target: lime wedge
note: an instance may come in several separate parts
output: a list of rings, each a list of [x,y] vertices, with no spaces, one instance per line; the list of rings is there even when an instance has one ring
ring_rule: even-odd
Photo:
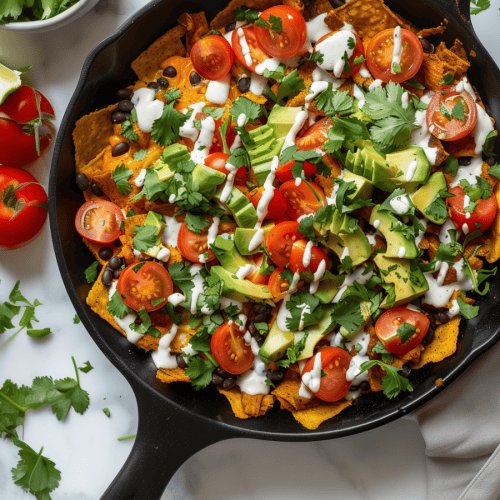
[[[4,102],[7,97],[21,86],[21,72],[14,70],[12,70],[1,64],[0,65],[0,106]]]

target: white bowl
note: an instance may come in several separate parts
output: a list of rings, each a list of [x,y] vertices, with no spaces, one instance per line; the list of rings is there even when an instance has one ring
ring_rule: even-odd
[[[101,0],[80,0],[80,1],[66,10],[54,17],[45,20],[24,22],[14,22],[4,25],[0,25],[0,29],[28,33],[38,33],[53,30],[64,26],[74,21],[79,17],[85,14],[97,4]]]

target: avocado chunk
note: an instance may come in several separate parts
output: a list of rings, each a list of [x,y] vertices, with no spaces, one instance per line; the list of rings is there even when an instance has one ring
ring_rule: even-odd
[[[250,160],[252,167],[262,164],[266,162],[272,161],[273,157],[279,155],[285,139],[284,136],[278,139],[273,129],[268,125],[264,125],[249,131],[249,135],[252,142],[248,144],[245,144]]]
[[[386,283],[394,283],[395,301],[394,305],[389,306],[386,297],[383,301],[380,307],[383,308],[397,307],[413,300],[426,293],[429,288],[426,278],[419,268],[412,270],[409,260],[394,258],[388,258],[385,254],[379,253],[374,258],[374,262],[380,273],[382,280]]]
[[[234,241],[237,248],[241,255],[252,255],[263,251],[262,249],[262,245],[259,245],[255,250],[251,251],[249,249],[249,245],[252,239],[258,231],[252,228],[243,228],[239,227],[235,229],[234,237]],[[264,238],[267,238],[267,236],[273,227],[275,226],[273,222],[269,222],[262,226],[264,233]]]
[[[295,332],[294,337],[294,343],[297,343],[303,336],[308,331],[308,336],[305,342],[304,348],[298,358],[300,360],[309,358],[313,356],[315,347],[318,342],[335,328],[336,324],[331,315],[334,305],[326,307],[324,312],[318,324],[310,326],[302,332]]]
[[[373,183],[371,181],[364,177],[348,171],[346,171],[342,178],[344,181],[349,182],[354,181],[356,185],[356,192],[349,197],[353,199],[369,199],[373,193],[374,189]]]
[[[226,239],[219,235],[218,235],[211,247],[213,252],[219,261],[221,266],[231,274],[235,274],[240,268],[245,266],[248,264],[254,264],[254,263],[240,254],[236,248],[234,240]]]
[[[344,280],[344,276],[339,276],[334,279],[326,279],[319,282],[318,290],[313,295],[318,298],[322,304],[327,304],[331,303],[337,294],[341,287]]]
[[[360,310],[364,321],[356,330],[350,331],[342,326],[340,327],[339,331],[346,341],[351,341],[355,335],[362,331],[370,319],[371,317],[371,303],[367,301],[361,301],[360,304]]]
[[[226,178],[225,174],[209,167],[205,165],[197,164],[192,173],[193,180],[196,181],[199,187],[199,192],[209,200],[214,196],[218,186],[224,182]]]
[[[175,173],[177,163],[187,161],[191,159],[190,153],[185,145],[175,143],[164,149],[160,158],[155,162],[154,167],[157,171],[160,181],[166,181],[173,177]]]
[[[224,205],[231,213],[239,227],[250,228],[254,228],[258,220],[257,211],[245,194],[234,186],[227,200]],[[220,197],[222,193],[222,187],[219,187],[213,196],[216,201],[220,202]]]
[[[416,245],[414,239],[409,240],[400,232],[391,230],[392,225],[401,223],[392,213],[385,211],[380,211],[380,205],[376,205],[373,209],[370,218],[370,224],[379,229],[379,230],[383,235],[387,244],[386,257],[412,259],[418,255],[418,250]]]
[[[372,252],[372,248],[366,236],[360,227],[358,226],[353,234],[341,234],[339,235],[331,233],[326,241],[322,241],[323,244],[335,252],[339,258],[345,255],[345,248],[348,248],[348,254],[352,261],[353,266],[357,266],[367,260],[370,256]]]
[[[278,328],[276,319],[271,327],[263,344],[258,354],[272,361],[275,361],[283,357],[286,351],[294,342],[294,331],[284,331]]]
[[[271,170],[272,160],[261,164],[253,166],[252,169],[254,173],[257,180],[259,186],[263,186]]]
[[[273,130],[277,138],[286,137],[295,122],[297,115],[301,111],[301,107],[284,107],[275,105],[272,109],[269,115],[267,123]]]
[[[164,248],[163,244],[161,242],[161,236],[166,226],[162,215],[158,213],[149,211],[143,225],[153,226],[157,228],[154,234],[156,237],[156,241],[154,245],[148,249],[145,253],[153,258],[157,257],[160,250]]]
[[[397,151],[386,155],[386,160],[389,167],[397,168],[404,175],[398,175],[394,180],[398,187],[403,187],[406,189],[413,189],[426,182],[429,176],[431,167],[423,149],[417,146],[413,146],[404,150]]]
[[[239,279],[232,273],[228,271],[219,265],[211,267],[210,271],[220,278],[223,283],[222,294],[227,297],[243,302],[247,302],[250,300],[260,302],[273,298],[266,285],[257,285],[246,279]]]
[[[427,220],[440,225],[444,224],[448,216],[448,213],[445,201],[439,196],[439,191],[448,189],[445,178],[442,172],[436,172],[430,177],[428,181],[413,194],[411,198],[415,206],[424,216]]]

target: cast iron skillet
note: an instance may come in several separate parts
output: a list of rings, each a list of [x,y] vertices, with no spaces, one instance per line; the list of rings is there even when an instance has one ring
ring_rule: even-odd
[[[181,12],[205,11],[209,20],[225,7],[227,0],[194,0],[190,2],[153,0],[123,25],[118,31],[98,45],[86,59],[80,80],[66,112],[56,141],[49,186],[50,223],[55,252],[65,286],[79,316],[97,345],[128,380],[136,396],[139,410],[139,428],[132,452],[118,475],[101,498],[108,500],[150,500],[159,499],[172,475],[186,459],[210,444],[230,438],[241,437],[283,441],[305,441],[335,438],[365,431],[392,421],[424,404],[441,390],[435,386],[435,380],[441,376],[446,388],[477,358],[500,339],[500,282],[496,282],[488,296],[480,298],[480,315],[463,326],[457,352],[451,357],[436,365],[431,364],[411,374],[410,378],[415,390],[389,402],[381,393],[365,395],[338,416],[322,424],[317,430],[309,431],[296,422],[289,412],[274,409],[258,419],[241,420],[234,417],[228,403],[213,387],[200,392],[194,392],[188,384],[164,385],[155,378],[156,370],[149,355],[132,345],[86,305],[85,300],[90,288],[85,279],[84,270],[93,260],[75,229],[74,217],[83,199],[75,184],[74,150],[71,134],[77,119],[93,110],[105,107],[114,101],[115,91],[134,82],[135,77],[130,68],[130,62],[156,39],[173,26]],[[416,2],[388,0],[386,4],[419,27],[437,26],[444,17],[450,22],[442,39],[451,47],[456,37],[463,42],[468,54],[473,50],[476,54],[469,75],[496,121],[500,123],[500,71],[474,34],[469,17],[469,0],[423,0]]]

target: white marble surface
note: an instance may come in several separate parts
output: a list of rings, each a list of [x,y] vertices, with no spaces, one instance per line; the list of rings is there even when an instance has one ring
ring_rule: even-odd
[[[81,374],[82,385],[90,394],[90,407],[83,416],[71,411],[65,421],[59,422],[49,410],[28,411],[23,439],[36,450],[44,445],[44,454],[54,460],[62,474],[61,486],[51,494],[53,500],[71,499],[92,500],[99,498],[124,462],[132,447],[133,440],[117,441],[118,437],[136,433],[137,409],[133,394],[124,379],[99,350],[81,324],[73,325],[74,310],[65,292],[53,254],[48,225],[41,235],[32,245],[18,251],[0,253],[0,301],[6,300],[15,280],[21,279],[21,290],[30,299],[38,298],[43,304],[37,311],[40,327],[51,327],[53,334],[43,341],[33,340],[22,333],[8,346],[0,347],[0,386],[7,377],[20,384],[30,383],[35,376],[48,375],[57,378],[74,375],[71,356],[75,356],[80,367],[88,359],[95,368],[89,374]],[[414,422],[400,420],[364,434],[331,441],[311,443],[273,443],[239,439],[214,445],[200,452],[186,462],[170,482],[162,499],[242,499],[266,498],[368,500],[424,500],[426,496],[426,471],[424,443]],[[89,14],[69,26],[47,34],[23,35],[0,31],[0,61],[16,67],[35,64],[27,79],[49,98],[60,121],[75,86],[84,58],[97,43],[116,29],[133,13],[146,4],[147,0],[102,0]],[[14,485],[10,472],[17,462],[17,449],[8,441],[0,441],[0,498],[10,500],[33,498]],[[482,41],[500,63],[500,53],[497,42],[500,13],[494,5],[487,11],[473,18],[473,23]],[[50,161],[50,156],[33,168],[32,173],[47,186]],[[108,407],[112,418],[107,418],[101,410]]]

